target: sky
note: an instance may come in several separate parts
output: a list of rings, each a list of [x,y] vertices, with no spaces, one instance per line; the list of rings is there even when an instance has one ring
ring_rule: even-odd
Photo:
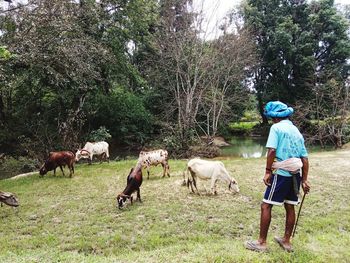
[[[207,29],[208,35],[204,37],[207,39],[215,38],[218,32],[214,32],[215,25],[218,23],[220,24],[226,13],[236,6],[240,4],[241,0],[193,0],[193,5],[195,10],[203,10],[205,15],[206,20],[205,26]],[[335,0],[335,4],[350,4],[350,0]]]
[[[227,11],[231,9],[237,5],[242,1],[240,0],[213,0],[195,0],[193,1],[195,6],[200,6],[200,2],[204,2],[204,6],[207,13],[212,13],[213,10],[214,12],[215,6],[217,6],[217,10],[215,10],[215,15],[219,17],[223,17]],[[350,4],[350,0],[335,0],[335,4]]]

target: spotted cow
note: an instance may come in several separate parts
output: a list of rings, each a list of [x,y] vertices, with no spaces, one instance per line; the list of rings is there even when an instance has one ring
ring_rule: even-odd
[[[161,177],[165,177],[166,173],[170,178],[168,159],[168,153],[166,150],[160,149],[159,150],[147,151],[141,151],[139,154],[138,163],[142,164],[142,168],[147,168],[147,175],[148,173],[147,179],[149,179],[149,170],[150,166],[156,166],[159,164],[161,164],[163,168],[163,176]]]

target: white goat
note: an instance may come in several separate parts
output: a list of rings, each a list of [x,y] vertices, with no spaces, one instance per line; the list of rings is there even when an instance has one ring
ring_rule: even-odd
[[[139,155],[138,161],[142,166],[142,168],[147,168],[147,175],[148,173],[147,179],[149,179],[149,170],[150,166],[156,166],[159,164],[161,164],[163,168],[163,178],[167,173],[168,177],[170,177],[168,161],[168,153],[166,150],[160,149],[159,150],[147,151],[141,151]]]
[[[216,186],[216,181],[220,180],[227,183],[230,190],[235,193],[239,193],[239,188],[237,182],[229,174],[224,165],[221,161],[212,161],[204,160],[196,158],[197,159],[192,159],[188,161],[187,166],[186,172],[191,174],[191,180],[188,175],[187,183],[187,187],[191,186],[192,193],[193,191],[192,183],[196,189],[198,194],[199,194],[196,184],[196,179],[198,178],[203,180],[207,180],[211,179],[211,190],[213,194],[217,195]],[[185,180],[185,173],[184,178]],[[186,180],[185,183],[186,185]]]
[[[90,143],[92,142],[87,142],[83,148],[78,150],[77,151],[75,155],[76,155],[76,161],[78,161],[82,158],[89,159],[89,164],[91,164],[94,155],[99,155],[100,157],[100,162],[102,162],[102,158],[106,158],[109,163],[109,145],[108,143],[104,141],[99,141],[101,142],[96,142]]]

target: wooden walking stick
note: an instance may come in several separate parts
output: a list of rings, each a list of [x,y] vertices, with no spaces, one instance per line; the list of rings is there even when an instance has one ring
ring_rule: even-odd
[[[292,237],[294,237],[296,230],[298,221],[302,207],[306,194],[305,191],[300,205],[300,206],[297,217],[293,232]]]

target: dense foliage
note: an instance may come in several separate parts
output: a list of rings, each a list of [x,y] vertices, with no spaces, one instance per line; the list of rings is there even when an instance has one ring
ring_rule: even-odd
[[[135,145],[140,148],[148,143],[170,148],[174,151],[185,151],[202,136],[211,137],[227,131],[228,123],[243,118],[255,108],[260,110],[268,100],[279,99],[298,109],[297,120],[309,139],[339,146],[347,140],[349,107],[348,84],[350,48],[348,14],[348,7],[338,13],[332,0],[313,1],[275,0],[271,1],[251,0],[243,2],[242,8],[222,24],[220,36],[215,38],[207,36],[202,12],[191,8],[192,0],[136,0],[132,1],[114,0],[51,0],[30,0],[24,3],[13,1],[0,7],[0,151],[18,155],[27,154],[37,157],[52,150],[77,148],[87,140],[105,139]]]
[[[131,92],[142,84],[142,79],[132,63],[132,50],[129,45],[146,45],[147,34],[155,13],[152,9],[155,5],[154,1],[78,1],[59,1],[31,0],[26,5],[16,4],[7,12],[1,14],[1,42],[12,54],[11,58],[3,52],[0,92],[0,123],[1,127],[0,146],[10,152],[17,151],[24,146],[22,141],[32,141],[28,146],[36,148],[37,152],[63,148],[68,149],[75,149],[91,130],[97,129],[101,126],[106,126],[117,139],[124,140],[125,133],[136,131],[141,134],[133,137],[136,142],[144,139],[149,133],[152,117],[142,122],[149,114],[143,105],[141,98]],[[141,125],[147,121],[146,127]],[[141,13],[148,14],[141,17]]]
[[[257,92],[260,112],[262,112],[264,103],[269,100],[281,100],[298,108],[303,115],[298,119],[302,122],[301,126],[306,126],[305,122],[312,120],[323,121],[328,118],[340,118],[344,122],[336,121],[328,122],[328,127],[318,125],[313,131],[309,130],[310,137],[321,142],[330,141],[339,147],[344,142],[343,131],[346,124],[346,117],[349,113],[349,83],[346,82],[349,75],[349,60],[350,55],[349,24],[337,11],[332,0],[309,1],[279,0],[266,1],[258,0],[249,0],[244,7],[244,18],[247,26],[255,37],[259,56],[261,60],[254,75],[254,86]]]

